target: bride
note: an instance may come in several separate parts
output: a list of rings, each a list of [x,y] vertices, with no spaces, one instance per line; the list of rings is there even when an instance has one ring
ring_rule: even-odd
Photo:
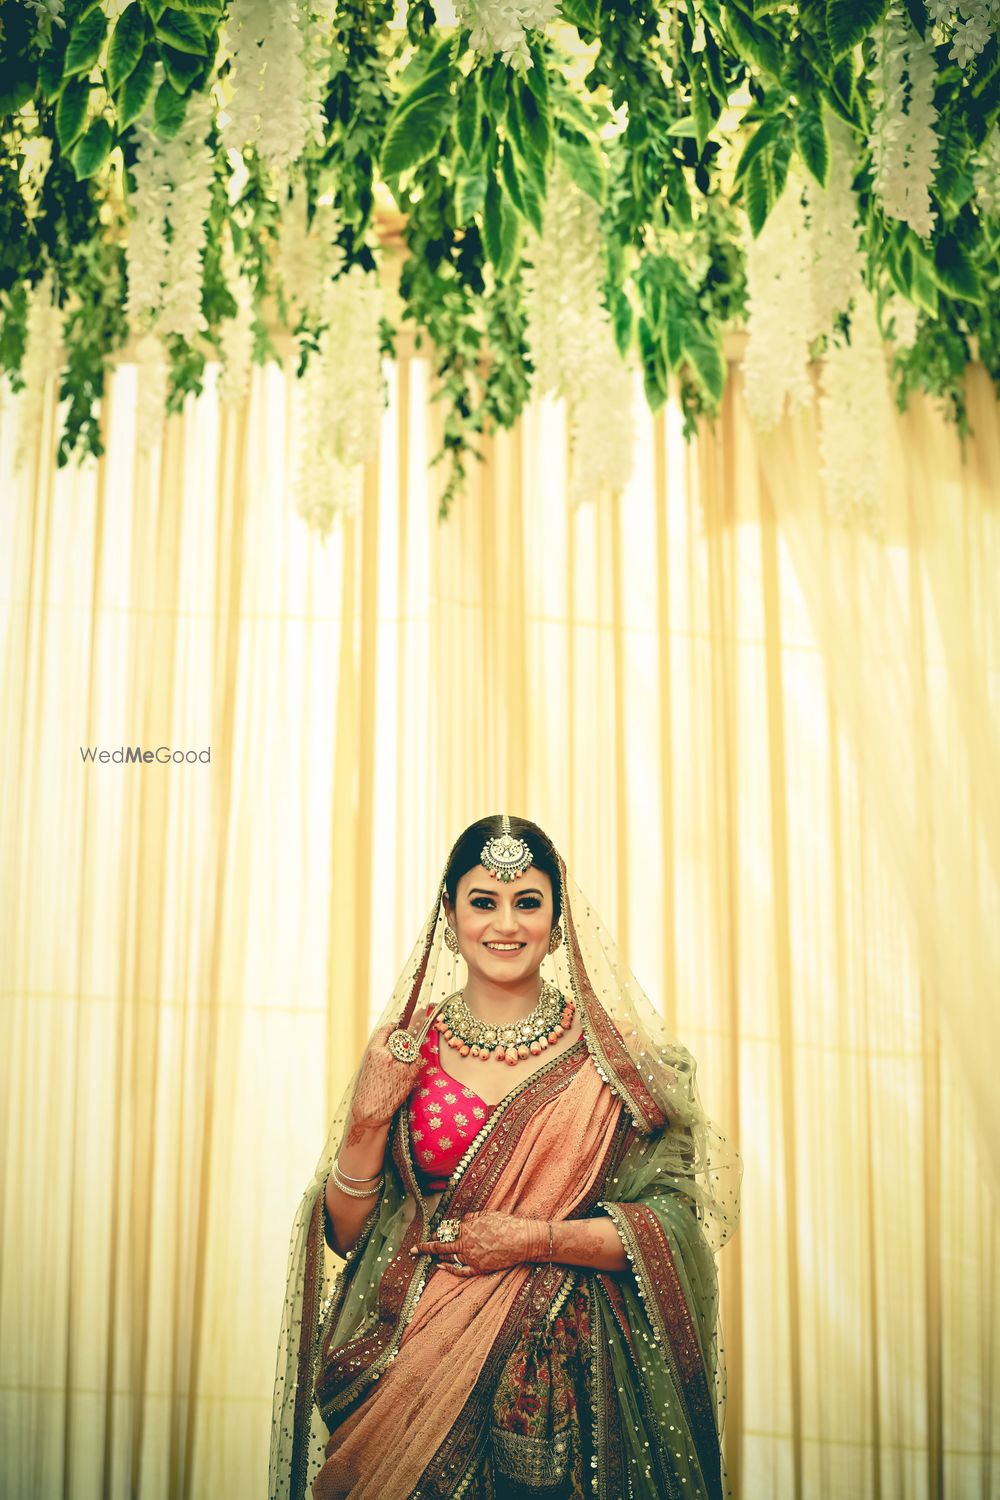
[[[272,1500],[416,1500],[420,1497],[712,1497],[724,1494],[720,1439],[725,1399],[715,1253],[736,1226],[740,1160],[700,1109],[691,1054],[664,1036],[661,1022],[547,836],[533,823],[506,815],[481,819],[462,832],[448,857],[433,909],[333,1120],[327,1144],[293,1227],[274,1399],[269,1492]],[[323,1242],[344,1262],[326,1296]]]

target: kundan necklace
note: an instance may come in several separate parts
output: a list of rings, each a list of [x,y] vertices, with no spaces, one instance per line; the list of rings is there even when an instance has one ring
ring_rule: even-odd
[[[491,1057],[498,1061],[514,1064],[530,1055],[538,1055],[568,1031],[572,1023],[575,1008],[573,1000],[566,1000],[556,986],[543,980],[539,1002],[529,1015],[506,1024],[488,1024],[473,1015],[465,1003],[462,990],[448,997],[433,1024],[450,1046],[463,1055],[485,1060]]]

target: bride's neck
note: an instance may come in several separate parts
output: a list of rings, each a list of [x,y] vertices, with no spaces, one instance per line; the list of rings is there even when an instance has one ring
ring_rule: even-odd
[[[500,985],[478,976],[470,976],[464,990],[465,1003],[476,1017],[489,1024],[499,1024],[529,1014],[538,1003],[541,993],[541,977],[537,971],[521,981],[507,985]]]

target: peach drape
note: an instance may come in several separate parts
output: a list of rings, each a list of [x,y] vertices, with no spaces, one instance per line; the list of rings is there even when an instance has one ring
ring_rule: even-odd
[[[968,461],[928,406],[893,420],[897,521],[884,544],[835,535],[824,521],[807,417],[762,442],[749,431],[735,381],[718,428],[686,448],[674,405],[652,419],[637,396],[638,465],[626,493],[574,514],[566,507],[566,422],[547,402],[491,441],[449,523],[439,526],[432,456],[440,423],[423,359],[404,355],[392,369],[378,460],[364,472],[364,506],[322,545],[293,514],[290,491],[295,382],[275,367],[256,371],[246,406],[219,412],[213,374],[147,457],[135,451],[135,366],[115,370],[103,416],[107,457],[79,472],[52,465],[54,404],[26,471],[10,473],[17,400],[0,413],[0,711],[5,733],[0,775],[0,1092],[4,1161],[0,1248],[1,1487],[12,1495],[187,1497],[262,1494],[288,1229],[336,1101],[419,926],[445,850],[463,822],[506,805],[546,825],[673,1029],[696,1055],[704,1104],[738,1143],[745,1162],[743,1224],[721,1257],[728,1391],[726,1466],[738,1498],[991,1497],[1000,1468],[995,1107],[989,1061],[996,1056],[997,409],[982,371],[971,374]],[[210,749],[210,761],[134,766],[84,763],[80,746]]]

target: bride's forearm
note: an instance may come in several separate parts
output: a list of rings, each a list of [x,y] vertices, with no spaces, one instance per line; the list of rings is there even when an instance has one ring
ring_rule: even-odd
[[[625,1271],[628,1267],[628,1261],[616,1227],[609,1218],[555,1221],[552,1225],[552,1259],[557,1262],[609,1271]]]

